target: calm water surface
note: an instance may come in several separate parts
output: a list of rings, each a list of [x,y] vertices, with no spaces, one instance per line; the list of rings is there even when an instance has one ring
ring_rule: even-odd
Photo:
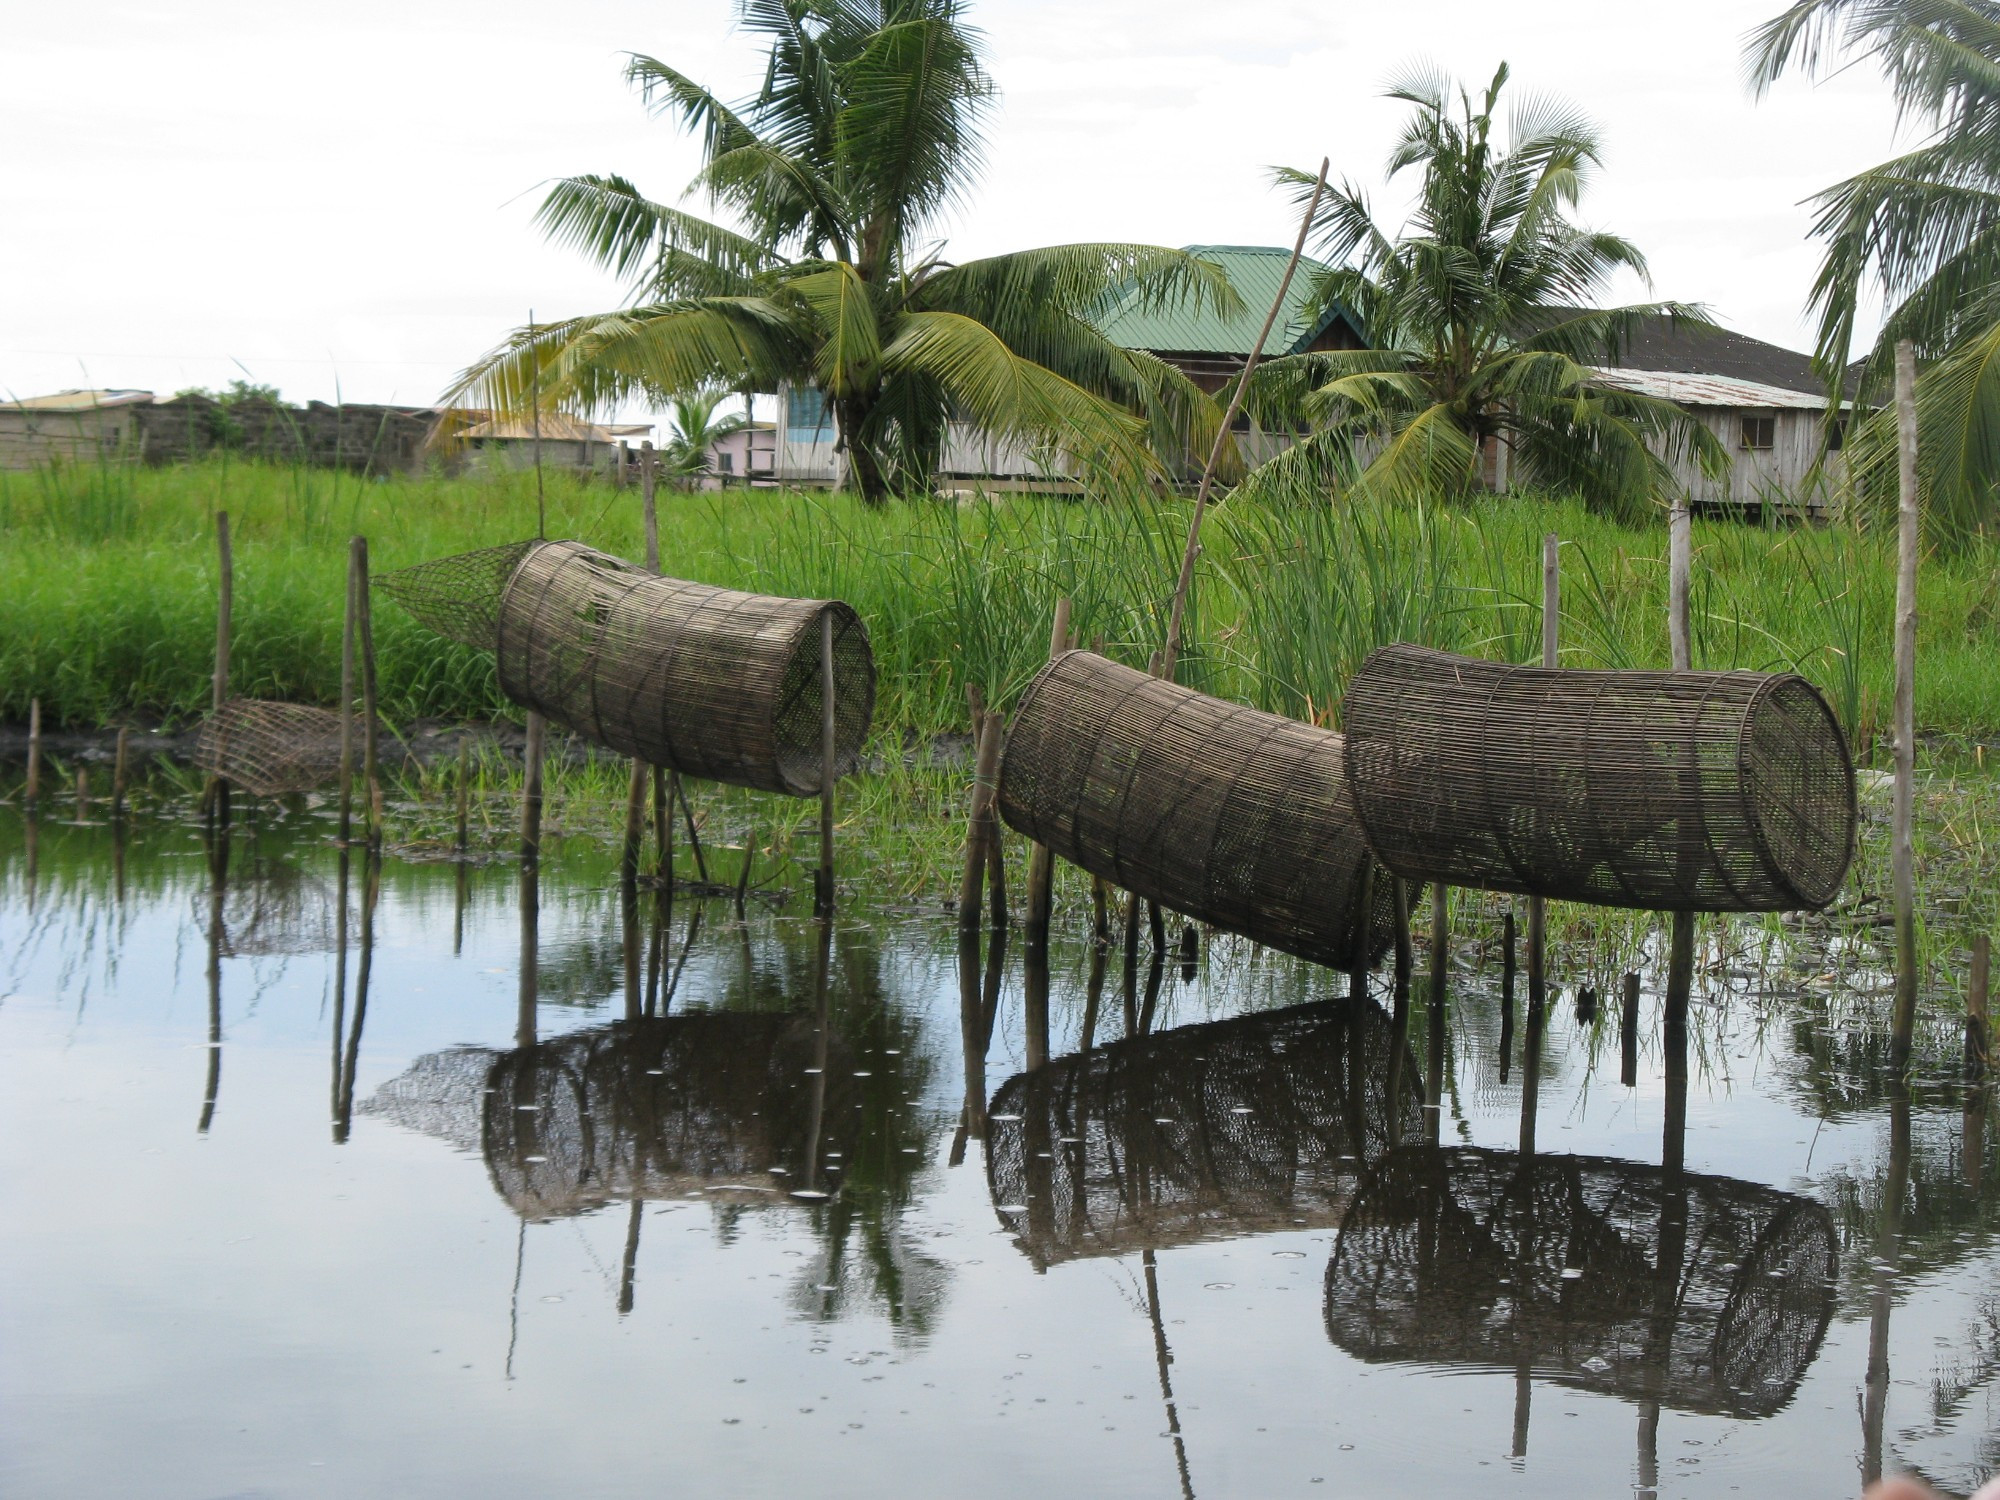
[[[1017,953],[990,979],[939,914],[848,903],[829,938],[811,920],[685,899],[628,927],[599,855],[552,854],[530,908],[513,867],[389,862],[343,873],[321,822],[263,811],[231,840],[222,882],[194,829],[139,819],[128,837],[44,819],[34,845],[7,809],[0,838],[0,1492],[12,1496],[849,1495],[1854,1494],[1868,1465],[1915,1469],[1962,1493],[2000,1466],[2000,1179],[1982,1099],[1936,1073],[1903,1096],[1884,1080],[1876,1013],[1805,956],[1725,957],[1695,1013],[1683,1080],[1647,991],[1628,1083],[1616,991],[1585,1021],[1565,973],[1540,1038],[1507,1033],[1496,971],[1463,946],[1443,1028],[1432,1031],[1421,983],[1404,1030],[1385,1006],[1352,1016],[1338,978],[1219,939],[1189,972],[1061,945],[1051,975],[1051,1062],[1028,1073]]]

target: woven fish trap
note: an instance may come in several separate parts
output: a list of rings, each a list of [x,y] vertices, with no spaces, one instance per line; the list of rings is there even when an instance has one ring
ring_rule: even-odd
[[[866,627],[846,603],[758,595],[666,578],[576,542],[532,542],[466,554],[385,575],[377,584],[426,624],[453,639],[496,650],[500,687],[512,699],[597,744],[691,776],[795,796],[816,796],[821,788],[823,713],[821,631],[829,620],[832,627],[836,779],[855,770],[872,716],[876,673]]]
[[[338,712],[293,703],[233,698],[201,724],[193,756],[197,767],[257,796],[278,796],[312,790],[332,779],[339,769],[341,720]]]
[[[1397,644],[1370,653],[1350,687],[1345,708],[1348,785],[1374,854],[1400,877],[1638,909],[1727,912],[1820,909],[1837,895],[1852,856],[1857,820],[1854,773],[1840,726],[1816,689],[1794,674],[1566,670],[1512,666]]]
[[[1788,1403],[1820,1348],[1834,1307],[1839,1250],[1831,1216],[1814,1201],[1758,1184],[1609,1159],[1519,1154],[1471,1148],[1410,1147],[1387,1155],[1362,1182],[1342,1224],[1326,1280],[1326,1326],[1335,1345],[1366,1361],[1527,1368],[1574,1387],[1694,1412],[1748,1418],[1770,1415]]]
[[[1193,918],[1324,965],[1349,969],[1355,956],[1352,935],[1369,852],[1348,795],[1341,735],[1192,691],[1081,650],[1054,658],[1030,683],[1011,727],[1000,770],[997,804],[1007,824],[1082,869]],[[1373,883],[1369,959],[1380,957],[1393,936],[1393,891],[1384,879]]]
[[[1315,1003],[1125,1039],[1011,1078],[998,1089],[988,1113],[988,1182],[1000,1219],[1038,1265],[1296,1228],[1300,1221],[1328,1228],[1338,1224],[1363,1163],[1421,1132],[1423,1099],[1418,1064],[1404,1043],[1401,1069],[1390,1066],[1397,1042],[1388,1018],[1372,1003],[1355,1014],[1344,1004]],[[1401,1085],[1390,1099],[1392,1073]]]

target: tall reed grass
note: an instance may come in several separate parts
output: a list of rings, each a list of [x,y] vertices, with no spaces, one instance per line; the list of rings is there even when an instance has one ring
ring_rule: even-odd
[[[132,718],[193,719],[207,704],[214,613],[213,511],[230,510],[237,557],[235,685],[241,693],[324,703],[335,697],[346,535],[368,534],[377,571],[533,533],[536,508],[532,474],[386,479],[221,459],[163,470],[81,466],[0,476],[0,719],[19,722],[36,696],[54,723],[93,727]],[[922,736],[963,727],[967,683],[1006,706],[1044,658],[1055,600],[1070,596],[1077,638],[1139,665],[1160,645],[1188,513],[1184,501],[1134,497],[1087,503],[1024,497],[962,503],[911,501],[872,509],[845,495],[736,490],[661,494],[662,566],[674,575],[775,593],[846,598],[867,620],[882,673],[877,725],[888,734]],[[1345,683],[1368,649],[1400,638],[1506,660],[1531,660],[1540,648],[1540,537],[1552,531],[1564,538],[1563,660],[1579,666],[1666,666],[1664,527],[1622,526],[1571,502],[1517,495],[1463,506],[1261,508],[1225,502],[1212,516],[1197,574],[1182,680],[1282,712],[1336,724]],[[1694,648],[1701,667],[1796,668],[1817,683],[1863,748],[1890,701],[1893,554],[1884,540],[1839,530],[1702,520],[1695,526]],[[1919,725],[1931,736],[1990,737],[2000,732],[2000,542],[1926,560],[1920,592]],[[376,613],[383,708],[392,719],[508,717],[487,657],[440,640],[386,605]],[[637,556],[641,529],[638,494],[552,472],[546,479],[550,532]]]

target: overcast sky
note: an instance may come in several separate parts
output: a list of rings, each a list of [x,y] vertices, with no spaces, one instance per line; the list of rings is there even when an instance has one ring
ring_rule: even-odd
[[[19,396],[88,385],[172,390],[248,376],[303,398],[426,403],[514,323],[614,307],[623,289],[535,234],[536,185],[572,171],[617,171],[671,200],[696,168],[695,144],[647,115],[619,77],[624,52],[651,52],[736,98],[759,76],[753,40],[733,30],[733,0],[573,0],[563,7],[508,0],[349,0],[321,8],[230,0],[154,0],[142,6],[11,6],[0,61],[0,130],[9,144],[0,262],[0,391]],[[1657,295],[1705,303],[1730,327],[1801,348],[1811,340],[1803,305],[1815,261],[1804,197],[1891,152],[1893,121],[1880,79],[1864,66],[1820,86],[1791,82],[1756,104],[1741,84],[1741,40],[1780,0],[1578,5],[1572,0],[1321,0],[974,0],[1001,93],[984,181],[947,245],[952,258],[1069,240],[1286,244],[1294,226],[1266,177],[1270,164],[1318,165],[1379,188],[1382,159],[1406,108],[1379,96],[1387,75],[1429,59],[1478,84],[1505,58],[1519,89],[1563,94],[1602,123],[1608,160],[1583,217],[1635,239],[1651,259]]]

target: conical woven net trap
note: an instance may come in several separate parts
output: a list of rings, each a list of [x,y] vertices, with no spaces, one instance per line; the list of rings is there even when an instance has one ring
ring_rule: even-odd
[[[530,542],[452,557],[381,576],[375,584],[439,634],[496,652],[500,686],[508,697],[593,742],[651,763],[717,782],[801,796],[820,792],[822,756],[822,628],[832,626],[836,777],[856,768],[872,715],[876,674],[866,628],[845,603],[762,596],[666,578],[576,542]]]
[[[1650,910],[1757,911],[1824,907],[1837,894],[1851,858],[1857,820],[1853,768],[1838,724],[1817,690],[1791,674],[1563,670],[1512,666],[1395,644],[1370,653],[1346,699],[1347,781],[1370,845],[1384,866],[1408,879]]]
[[[1010,730],[1000,770],[997,804],[1007,824],[1080,868],[1188,916],[1325,965],[1346,969],[1355,958],[1352,934],[1368,849],[1347,792],[1341,735],[1195,692],[1084,651],[1069,651],[1050,662],[1029,685]],[[1393,893],[1387,880],[1373,882],[1370,958],[1385,950],[1393,931]]]
[[[1191,1242],[1337,1223],[1363,1163],[1421,1132],[1423,1103],[1417,1064],[1405,1045],[1402,1069],[1390,1068],[1395,1036],[1380,1009],[1321,1003],[1250,1015],[1122,1040],[1011,1078],[997,1091],[988,1114],[988,1181],[1001,1221],[1039,1265]],[[1393,1103],[1387,1087],[1393,1071],[1401,1085]]]
[[[857,1127],[851,1049],[832,1038],[824,1073],[816,1075],[816,1024],[808,1014],[691,1013],[667,1018],[628,1020],[501,1052],[467,1047],[419,1059],[405,1074],[383,1085],[363,1110],[479,1152],[497,1190],[517,1214],[532,1221],[572,1216],[628,1197],[675,1198],[693,1192],[744,1203],[779,1202],[852,1151]],[[824,1078],[817,1137],[813,1132],[813,1078]]]
[[[284,702],[233,698],[202,723],[193,753],[196,766],[258,796],[277,796],[311,790],[324,784],[337,774],[340,760],[340,715],[335,711]]]
[[[1564,1384],[1690,1411],[1749,1418],[1769,1415],[1787,1404],[1817,1353],[1832,1314],[1839,1252],[1831,1218],[1820,1204],[1767,1186],[1610,1159],[1524,1155],[1471,1148],[1412,1147],[1387,1155],[1356,1190],[1326,1276],[1326,1322],[1332,1342],[1364,1361],[1533,1369]]]

